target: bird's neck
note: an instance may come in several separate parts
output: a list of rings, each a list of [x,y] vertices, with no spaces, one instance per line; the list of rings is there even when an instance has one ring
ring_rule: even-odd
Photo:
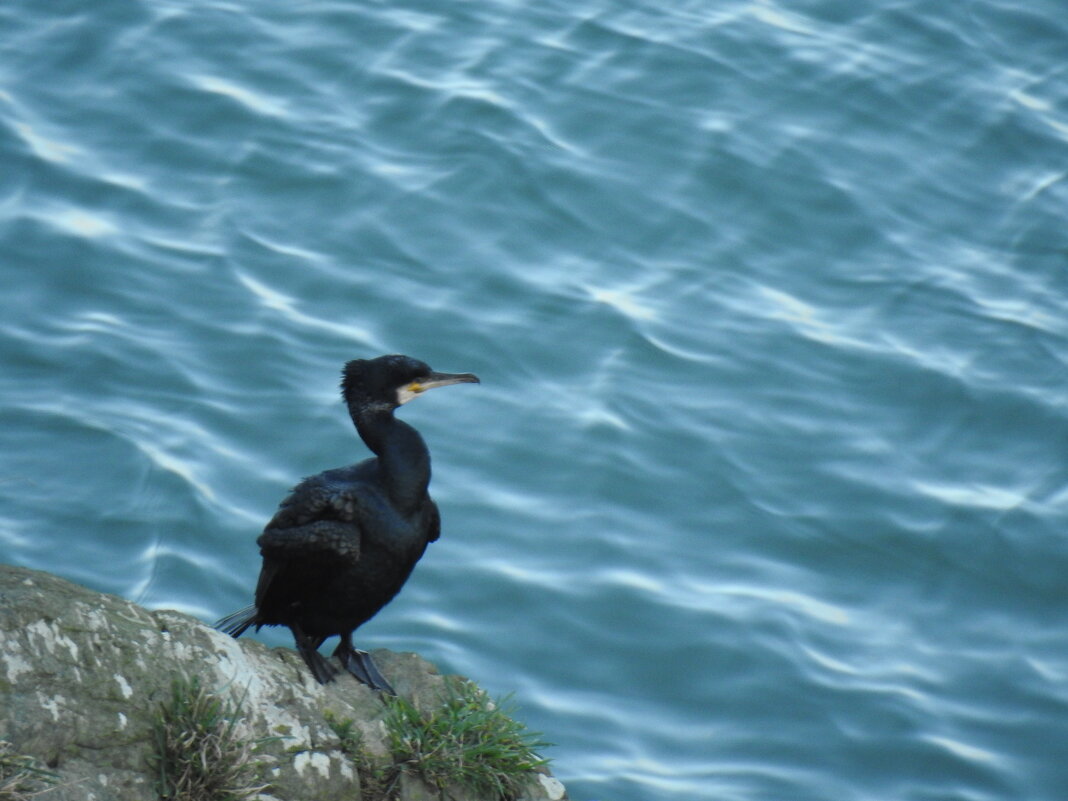
[[[367,410],[354,417],[359,435],[378,458],[378,469],[384,485],[393,503],[404,512],[414,512],[425,500],[430,477],[430,461],[429,452],[421,435],[411,426],[395,418],[391,410]]]

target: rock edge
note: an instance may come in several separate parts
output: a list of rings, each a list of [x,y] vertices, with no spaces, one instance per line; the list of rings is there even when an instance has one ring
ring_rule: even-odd
[[[361,801],[358,772],[325,718],[353,719],[369,752],[387,754],[382,703],[377,694],[345,674],[325,687],[315,683],[297,653],[287,648],[270,649],[251,639],[234,640],[187,615],[169,610],[152,612],[124,599],[96,592],[44,572],[0,564],[0,737],[59,776],[60,785],[40,796],[43,801],[156,801],[149,767],[153,715],[177,676],[198,676],[202,685],[243,704],[243,736],[281,738],[262,747],[256,755],[272,763],[262,801]],[[375,650],[374,659],[399,693],[425,710],[438,704],[444,680],[434,666],[414,654]],[[547,773],[534,775],[522,801],[558,801],[567,797],[562,784]],[[439,794],[410,776],[401,787],[400,801],[436,800]],[[447,794],[456,801],[484,801],[458,791]]]

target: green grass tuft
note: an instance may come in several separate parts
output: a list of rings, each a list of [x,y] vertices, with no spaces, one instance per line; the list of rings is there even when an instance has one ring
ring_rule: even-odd
[[[15,753],[11,744],[5,741],[0,741],[0,801],[25,801],[48,792],[58,781],[58,776],[54,773],[36,767],[36,760],[32,757]]]
[[[259,743],[242,738],[235,729],[241,714],[241,702],[234,704],[202,687],[197,676],[188,679],[176,678],[172,683],[170,696],[160,704],[154,725],[155,753],[151,761],[156,778],[156,789],[160,798],[169,801],[245,801],[268,787],[259,782],[260,766],[251,756]]]
[[[365,746],[362,733],[351,718],[340,719],[331,710],[327,710],[324,715],[326,721],[340,741],[340,750],[348,756],[353,763],[360,779],[361,798],[365,801],[376,801],[389,798],[394,790],[399,772],[399,768],[387,760],[375,757]]]
[[[495,702],[473,683],[458,678],[448,679],[441,705],[428,714],[421,713],[409,700],[397,697],[385,697],[387,709],[385,719],[391,749],[399,767],[413,771],[429,784],[442,790],[451,785],[462,787],[480,796],[509,801],[517,797],[531,779],[534,771],[548,762],[536,753],[549,744],[541,740],[539,735],[511,718],[508,698]]]

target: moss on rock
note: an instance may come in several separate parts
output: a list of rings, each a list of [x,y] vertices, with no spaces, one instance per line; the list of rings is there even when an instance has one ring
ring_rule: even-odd
[[[174,681],[195,677],[199,687],[217,694],[228,708],[241,707],[243,717],[235,722],[234,735],[257,745],[255,755],[266,789],[258,797],[277,800],[361,801],[359,767],[336,728],[337,720],[347,720],[368,754],[382,760],[390,758],[383,698],[345,674],[325,687],[315,683],[297,654],[288,648],[271,649],[251,639],[237,641],[188,616],[172,611],[151,612],[123,599],[99,593],[39,571],[0,565],[0,738],[56,774],[60,782],[41,797],[53,801],[146,801],[159,797],[151,767],[159,761],[153,750],[159,706],[174,694]],[[425,711],[441,701],[446,679],[418,655],[376,651],[373,658],[401,696]],[[521,796],[528,801],[555,801],[563,796],[562,787],[542,771],[532,775]],[[425,791],[414,776],[398,783],[400,801],[413,801]],[[450,795],[476,800],[460,788],[450,788]]]

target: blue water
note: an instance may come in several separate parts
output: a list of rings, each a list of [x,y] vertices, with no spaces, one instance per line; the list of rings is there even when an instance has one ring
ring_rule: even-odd
[[[443,370],[477,372],[484,384],[441,390],[401,410],[431,444],[444,529],[400,597],[360,632],[362,645],[414,651],[519,702],[523,719],[553,742],[554,769],[577,801],[936,801],[1068,798],[1068,402],[1068,19],[1062,2],[750,2],[317,0],[6,2],[0,17],[0,560],[52,571],[98,589],[210,620],[249,601],[259,566],[254,537],[297,478],[365,456],[335,392],[343,361],[390,352],[410,353]]]

